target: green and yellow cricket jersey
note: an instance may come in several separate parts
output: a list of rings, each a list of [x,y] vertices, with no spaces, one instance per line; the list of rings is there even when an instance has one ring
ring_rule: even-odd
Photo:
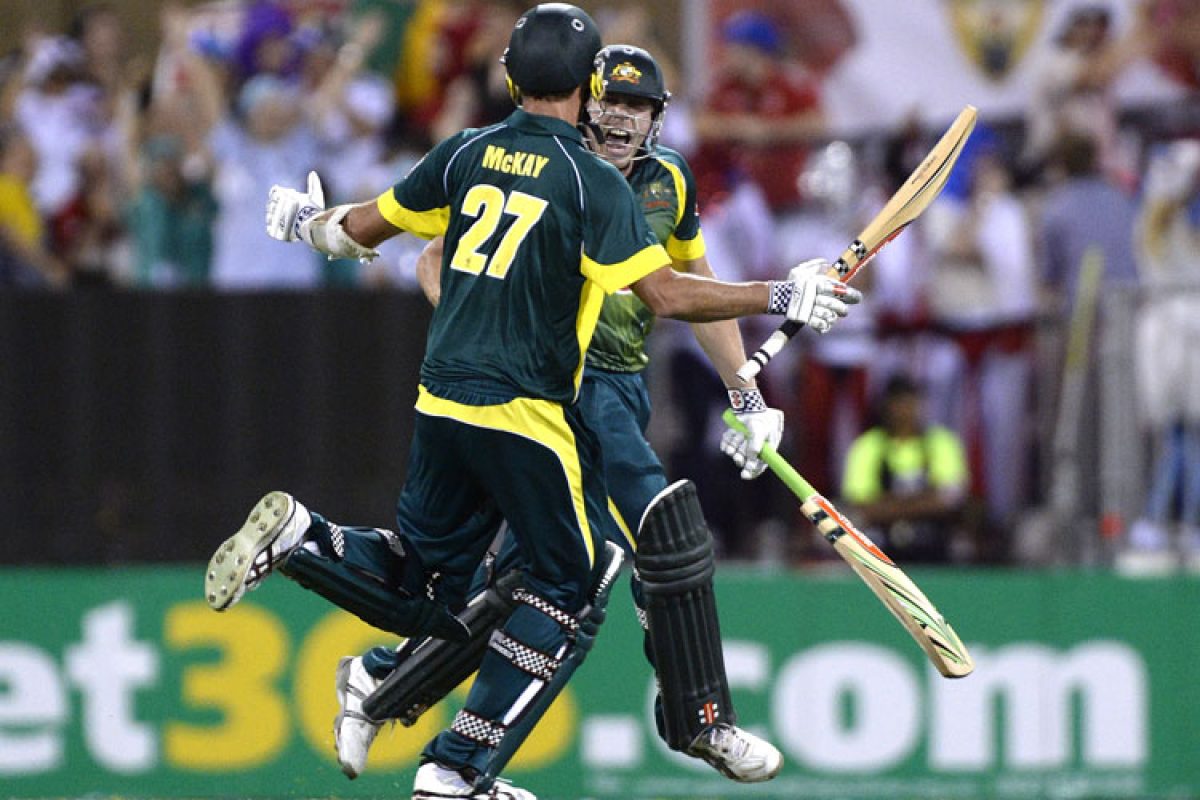
[[[700,226],[694,179],[685,159],[674,150],[659,146],[649,157],[636,162],[628,179],[646,220],[655,236],[673,258],[686,261],[698,258],[706,253]],[[645,341],[654,324],[655,316],[631,290],[623,289],[605,299],[593,339],[586,358],[589,366],[617,372],[638,372],[648,364]]]
[[[580,132],[563,121],[518,110],[501,123],[487,128],[466,130],[438,144],[400,183],[376,199],[380,213],[394,225],[424,238],[445,234],[440,303],[433,314],[421,374],[422,384],[434,394],[479,405],[530,396],[567,404],[576,398],[586,353],[605,296],[631,284],[668,262],[667,255],[650,230],[622,174],[585,149]]]

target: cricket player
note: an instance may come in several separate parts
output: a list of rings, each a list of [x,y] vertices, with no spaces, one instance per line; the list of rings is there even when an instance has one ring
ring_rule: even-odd
[[[425,747],[414,782],[413,799],[457,797],[529,800],[535,795],[496,778],[590,649],[623,556],[604,536],[610,520],[598,439],[584,419],[578,400],[585,357],[605,296],[628,286],[656,315],[709,322],[757,313],[778,313],[823,331],[845,314],[856,293],[814,271],[795,269],[785,281],[729,284],[673,271],[619,170],[588,152],[577,124],[585,120],[585,103],[604,91],[592,65],[601,43],[594,21],[575,6],[549,2],[525,12],[515,26],[504,58],[517,111],[497,126],[464,131],[438,144],[399,184],[372,202],[325,209],[319,179],[311,175],[307,192],[273,187],[266,215],[269,234],[336,257],[372,258],[377,244],[402,231],[445,238],[440,299],[429,330],[406,480],[397,503],[397,532],[336,526],[283,492],[270,492],[254,507],[242,528],[219,547],[206,572],[206,599],[218,611],[229,607],[276,568],[379,627],[407,636],[469,643],[478,633],[451,612],[462,611],[473,574],[491,541],[492,527],[474,522],[497,513],[510,523],[524,567],[511,611],[489,630],[476,681],[452,724]],[[394,554],[386,576],[369,572],[383,549]],[[684,494],[681,503],[690,515],[695,504]]]
[[[679,153],[657,144],[670,96],[660,66],[646,50],[628,45],[609,45],[596,58],[604,86],[603,100],[588,104],[593,126],[586,133],[595,152],[618,168],[630,184],[657,239],[665,246],[675,270],[712,277],[700,228],[695,189],[687,163]],[[669,486],[662,465],[645,437],[652,407],[642,372],[649,361],[645,344],[656,318],[634,293],[624,289],[606,298],[587,355],[579,401],[585,419],[600,439],[614,525],[606,529],[631,559],[636,557],[636,527],[653,499]],[[337,687],[342,706],[334,726],[339,760],[347,775],[356,776],[365,768],[367,753],[382,723],[361,713],[362,702],[399,663],[402,655],[393,648],[381,647],[339,664]],[[697,722],[683,752],[703,759],[738,782],[759,782],[775,777],[782,765],[782,755],[771,744],[733,724],[736,717],[732,706],[718,712],[716,722]],[[777,446],[783,431],[783,412],[767,407],[755,384],[741,385],[734,373],[746,359],[739,329],[733,320],[694,325],[695,334],[726,384],[732,406],[744,424],[762,440]],[[418,261],[418,278],[433,305],[439,303],[443,250],[441,237],[433,240]],[[742,478],[756,478],[766,467],[755,455],[761,447],[734,433],[722,441],[722,448],[742,467]],[[723,667],[722,653],[696,653],[683,646],[680,651],[651,655],[671,659],[698,659],[711,656]],[[502,572],[517,556],[510,542],[493,569]],[[640,580],[634,575],[633,595],[643,617],[645,604]],[[661,735],[663,711],[660,695],[657,713]],[[688,708],[682,712],[690,720],[697,709]]]

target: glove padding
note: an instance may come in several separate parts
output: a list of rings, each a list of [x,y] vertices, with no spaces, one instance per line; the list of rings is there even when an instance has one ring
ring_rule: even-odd
[[[862,293],[840,281],[827,277],[826,273],[830,266],[826,260],[817,258],[802,263],[791,269],[788,278],[792,291],[785,313],[788,319],[803,324],[821,334],[827,333],[838,319],[847,315],[849,305],[859,303],[862,298]]]
[[[742,468],[740,475],[743,480],[751,480],[760,476],[768,465],[758,457],[764,445],[769,443],[773,447],[778,447],[784,428],[784,416],[781,411],[767,407],[757,389],[743,390],[730,390],[731,404],[738,419],[747,428],[748,436],[731,429],[725,429],[720,444],[721,451],[732,459],[737,466]],[[752,398],[748,403],[744,397]]]
[[[307,193],[277,184],[270,188],[266,214],[266,231],[271,237],[280,241],[291,242],[300,239],[300,225],[325,209],[325,197],[320,179],[315,171],[309,171]]]

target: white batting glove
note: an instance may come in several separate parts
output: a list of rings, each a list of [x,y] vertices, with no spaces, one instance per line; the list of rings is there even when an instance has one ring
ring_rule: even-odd
[[[771,292],[768,313],[781,314],[812,329],[821,334],[827,333],[838,319],[847,315],[849,305],[859,303],[862,298],[862,293],[840,281],[827,277],[825,273],[831,265],[823,259],[813,259],[802,263],[792,269],[786,281],[770,281]]]
[[[781,411],[768,407],[758,389],[729,389],[730,403],[738,419],[748,430],[748,437],[731,429],[726,429],[720,443],[721,452],[730,457],[741,470],[741,479],[751,480],[761,475],[768,465],[758,457],[765,443],[777,448],[781,440],[784,427],[784,416]]]
[[[300,225],[325,209],[325,199],[320,179],[315,171],[309,171],[307,193],[277,184],[270,189],[266,212],[266,231],[271,237],[280,241],[289,242],[300,239]]]

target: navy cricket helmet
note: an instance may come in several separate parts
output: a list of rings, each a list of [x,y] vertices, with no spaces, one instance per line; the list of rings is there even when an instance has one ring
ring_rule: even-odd
[[[578,7],[565,3],[542,3],[527,11],[517,20],[502,60],[507,69],[510,92],[517,103],[522,95],[545,95],[567,92],[578,86],[590,85],[593,92],[597,89],[594,78],[594,59],[602,44],[600,31],[589,15]]]

